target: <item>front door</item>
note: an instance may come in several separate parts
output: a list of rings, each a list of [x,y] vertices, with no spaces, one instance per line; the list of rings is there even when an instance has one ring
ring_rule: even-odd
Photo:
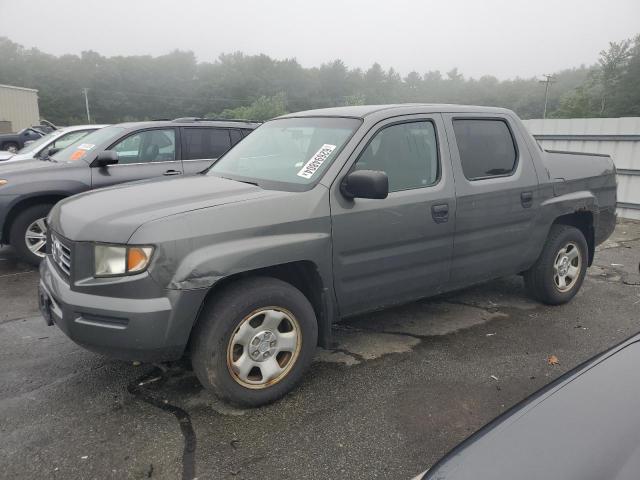
[[[118,163],[110,166],[92,168],[92,188],[98,188],[125,182],[165,176],[179,176],[183,174],[182,164],[176,152],[176,130],[173,128],[151,129],[135,132],[119,140],[108,149],[118,152]]]
[[[526,144],[516,124],[509,115],[470,115],[448,114],[444,115],[452,156],[457,198],[456,228],[451,276],[452,286],[457,287],[519,272],[534,261],[535,253],[529,240],[537,211],[539,201],[537,176],[531,156],[526,147],[517,147]]]
[[[349,315],[411,300],[437,293],[448,279],[452,250],[456,207],[449,154],[444,139],[444,127],[440,115],[420,115],[387,120],[374,127],[365,138],[337,179],[338,184],[347,172],[359,169],[384,171],[389,179],[389,196],[385,199],[346,199],[334,183],[331,195],[334,283],[341,315]]]

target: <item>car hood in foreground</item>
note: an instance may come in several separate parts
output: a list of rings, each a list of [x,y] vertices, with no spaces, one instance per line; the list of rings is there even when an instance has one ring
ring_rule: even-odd
[[[5,150],[1,151],[0,152],[0,161],[5,161],[12,157],[16,155],[15,153],[8,151],[3,151]]]
[[[435,465],[423,478],[427,480],[522,480],[545,479],[581,480],[636,480],[640,475],[640,416],[637,411],[640,401],[640,336],[636,336],[617,347],[570,372],[494,421],[462,443]]]
[[[91,241],[125,243],[140,225],[162,218],[194,210],[208,208],[230,203],[241,202],[277,194],[278,192],[265,190],[257,186],[213,176],[198,175],[179,179],[164,179],[126,184],[81,194],[62,201],[51,212],[49,221],[52,228],[65,237],[75,241]]]

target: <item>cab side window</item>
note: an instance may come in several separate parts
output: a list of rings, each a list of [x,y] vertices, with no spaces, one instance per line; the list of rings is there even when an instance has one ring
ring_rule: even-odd
[[[469,180],[476,180],[499,176],[506,176],[512,174],[515,169],[517,161],[517,154],[512,135],[505,121],[498,119],[454,119],[453,124],[457,146],[464,175]]]
[[[387,174],[389,181],[389,191],[393,192],[426,187],[437,183],[439,176],[439,163],[435,128],[431,121],[419,121],[393,125],[386,127],[377,133],[360,156],[355,166],[356,170],[374,170],[383,171]]]
[[[175,154],[175,132],[173,129],[157,130],[152,130],[142,131],[129,136],[114,145],[111,149],[118,152],[119,160],[118,164],[142,163],[166,161],[171,161],[176,159]]]

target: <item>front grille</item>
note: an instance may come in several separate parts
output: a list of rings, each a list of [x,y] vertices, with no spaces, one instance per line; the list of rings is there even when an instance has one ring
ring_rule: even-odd
[[[70,277],[72,261],[72,256],[71,249],[65,244],[61,238],[54,234],[52,234],[51,239],[52,242],[51,247],[51,253],[53,260],[60,270],[68,276]]]

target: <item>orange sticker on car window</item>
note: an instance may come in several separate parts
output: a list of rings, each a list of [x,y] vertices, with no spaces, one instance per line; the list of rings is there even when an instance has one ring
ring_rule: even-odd
[[[73,161],[81,159],[86,153],[86,151],[84,150],[77,150],[71,155],[70,160],[72,160]]]

